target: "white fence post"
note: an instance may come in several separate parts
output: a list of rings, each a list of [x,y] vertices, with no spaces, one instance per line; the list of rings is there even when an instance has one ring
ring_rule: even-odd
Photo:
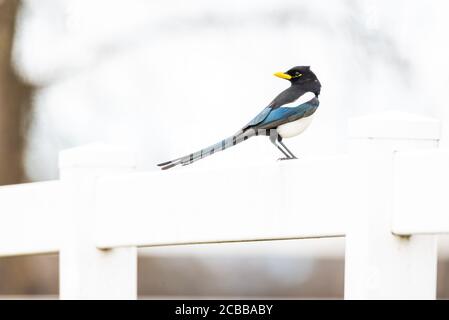
[[[101,176],[129,172],[135,167],[135,160],[133,154],[121,149],[99,144],[93,144],[63,151],[59,155],[60,177],[64,190],[64,198],[67,210],[64,214],[64,233],[62,246],[60,252],[60,299],[137,299],[137,248],[133,247],[116,248],[108,250],[98,250],[95,245],[95,230],[101,227],[101,221],[97,221],[95,214],[95,187],[97,178]]]
[[[436,299],[436,280],[437,248],[436,235],[420,236],[413,235],[405,237],[397,236],[391,233],[393,194],[394,152],[399,150],[422,148],[434,148],[438,146],[440,124],[437,120],[398,112],[386,112],[378,115],[351,119],[349,123],[350,150],[363,155],[359,160],[367,163],[367,181],[359,188],[364,188],[363,200],[366,209],[353,215],[348,219],[349,225],[346,234],[345,285],[345,299]]]

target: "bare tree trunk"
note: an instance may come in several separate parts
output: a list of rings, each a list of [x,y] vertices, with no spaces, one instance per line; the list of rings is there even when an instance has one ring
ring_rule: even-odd
[[[17,12],[20,4],[19,0],[0,0],[0,185],[17,183],[25,181],[22,165],[22,156],[24,128],[23,121],[24,112],[28,110],[30,94],[30,87],[24,84],[15,74],[11,65],[11,55],[15,26]]]
[[[29,109],[31,88],[20,80],[13,71],[11,56],[17,13],[20,6],[20,0],[0,0],[0,185],[19,183],[25,181],[22,165],[22,157],[24,144],[25,124],[26,115]],[[55,293],[57,288],[57,260],[53,257],[27,257],[25,258],[16,258],[0,259],[0,294],[22,294],[38,292],[43,293]],[[46,274],[43,279],[41,274]],[[46,270],[51,270],[49,274]]]

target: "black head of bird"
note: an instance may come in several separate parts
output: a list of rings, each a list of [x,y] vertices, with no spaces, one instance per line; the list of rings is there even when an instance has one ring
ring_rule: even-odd
[[[310,81],[314,81],[318,79],[317,78],[315,74],[310,70],[310,66],[297,66],[292,68],[285,72],[276,72],[274,75],[280,78],[288,80],[293,84],[299,84]]]

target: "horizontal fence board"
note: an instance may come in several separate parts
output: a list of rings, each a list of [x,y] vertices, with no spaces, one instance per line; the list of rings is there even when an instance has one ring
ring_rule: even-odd
[[[322,158],[303,159],[249,167],[238,167],[206,170],[193,167],[161,172],[143,172],[99,178],[96,190],[96,206],[92,212],[95,223],[94,237],[98,247],[176,245],[181,244],[333,237],[344,236],[350,213],[362,214],[371,197],[363,185],[374,176],[372,170],[384,170],[377,167],[378,161],[346,155]],[[449,233],[448,199],[446,181],[449,181],[449,152],[441,150],[423,150],[397,153],[395,157],[394,192],[392,231],[400,235],[440,233]],[[1,222],[0,227],[0,256],[47,253],[59,251],[65,211],[61,183],[56,181],[0,187]]]
[[[64,213],[63,210],[63,205],[60,200],[61,188],[60,182],[56,181],[51,181],[47,182],[31,183],[0,187],[0,256],[35,254],[56,252],[60,249],[61,219]]]
[[[395,168],[394,179],[394,196],[392,229],[395,234],[401,235],[420,234],[443,233],[449,233],[449,151],[443,150],[427,150],[423,151],[416,151],[398,152],[395,156],[394,164]]]
[[[133,245],[144,246],[171,245],[193,243],[204,243],[344,236],[347,213],[359,209],[363,191],[359,187],[367,168],[372,163],[361,163],[347,156],[336,156],[316,159],[304,159],[275,163],[271,165],[231,168],[215,170],[199,170],[194,167],[163,172],[136,173],[120,176],[99,178],[96,208],[96,244],[102,248]]]

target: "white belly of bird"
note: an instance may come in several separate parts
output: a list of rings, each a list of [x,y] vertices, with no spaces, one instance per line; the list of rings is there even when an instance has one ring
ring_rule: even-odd
[[[295,121],[281,125],[277,128],[277,131],[279,135],[283,138],[288,138],[296,136],[302,133],[310,124],[313,116],[309,116],[309,117],[299,119]]]

